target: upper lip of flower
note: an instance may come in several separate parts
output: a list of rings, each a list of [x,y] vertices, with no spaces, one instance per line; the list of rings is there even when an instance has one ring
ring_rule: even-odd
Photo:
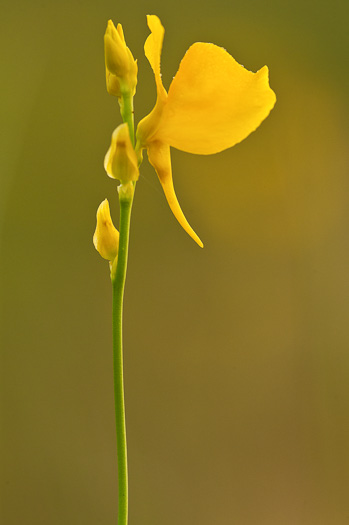
[[[139,158],[142,149],[147,148],[148,157],[150,162],[156,170],[171,209],[182,226],[193,239],[202,247],[202,243],[183,215],[173,188],[170,152],[170,146],[186,152],[198,154],[213,154],[233,146],[248,136],[268,115],[276,101],[275,94],[269,86],[267,65],[256,73],[252,73],[236,62],[232,56],[222,48],[209,43],[196,43],[191,46],[185,55],[167,93],[162,83],[160,68],[160,63],[164,29],[158,17],[148,14],[147,21],[151,32],[146,41],[144,49],[154,73],[157,91],[157,99],[153,110],[138,124],[136,150]]]

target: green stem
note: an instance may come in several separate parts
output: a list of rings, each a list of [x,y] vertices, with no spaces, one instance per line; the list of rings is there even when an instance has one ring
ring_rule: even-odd
[[[128,477],[127,454],[124,390],[123,367],[123,341],[122,334],[123,300],[127,266],[130,223],[133,197],[133,184],[132,189],[131,195],[125,196],[120,193],[120,226],[119,249],[115,276],[112,280],[113,296],[113,345],[114,367],[114,385],[117,447],[118,477],[118,525],[127,525],[128,521]]]
[[[118,475],[118,525],[127,525],[128,521],[128,474],[126,428],[124,392],[123,365],[123,337],[122,333],[123,323],[123,301],[127,267],[130,223],[135,183],[128,183],[119,185],[120,218],[119,229],[119,248],[116,267],[112,266],[111,273],[113,296],[113,355],[115,410]],[[134,147],[134,122],[133,97],[127,90],[119,100],[121,116],[124,122],[128,124],[131,141]]]
[[[119,101],[120,107],[120,111],[123,121],[128,124],[131,141],[134,147],[134,115],[133,100],[133,96],[129,93],[124,93]]]

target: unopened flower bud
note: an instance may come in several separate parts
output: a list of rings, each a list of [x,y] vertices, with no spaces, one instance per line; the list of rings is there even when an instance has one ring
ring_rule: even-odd
[[[138,180],[139,176],[138,162],[136,154],[131,142],[127,122],[117,127],[112,134],[112,138],[111,145],[105,157],[104,166],[109,177],[120,180],[122,184]]]
[[[133,97],[136,89],[138,66],[126,44],[121,24],[116,28],[111,20],[109,20],[104,39],[106,71],[106,77],[107,89],[109,93],[120,98],[127,93]]]
[[[96,249],[103,258],[111,262],[115,260],[118,254],[119,240],[119,233],[112,223],[110,212],[109,204],[107,199],[105,199],[98,208],[97,213],[97,226],[93,238],[93,242]]]
[[[111,73],[117,76],[123,76],[128,70],[128,55],[126,50],[126,46],[121,26],[119,23],[117,30],[112,21],[109,20],[106,32],[104,37],[105,53],[105,59],[107,67]]]

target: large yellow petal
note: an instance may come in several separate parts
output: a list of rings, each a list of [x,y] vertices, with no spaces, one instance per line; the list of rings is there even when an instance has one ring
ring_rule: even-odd
[[[197,154],[213,154],[230,147],[241,141],[257,128],[268,115],[277,100],[269,85],[268,78],[268,68],[265,66],[256,73],[252,73],[236,62],[234,58],[224,49],[213,44],[203,43],[196,43],[189,48],[181,63],[178,71],[170,86],[167,103],[164,108],[160,124],[153,138],[184,151]]]
[[[203,247],[203,243],[194,231],[190,226],[182,211],[175,193],[173,184],[171,162],[170,151],[170,147],[166,144],[158,142],[151,142],[148,146],[147,152],[149,161],[155,169],[163,188],[169,206],[178,221],[184,229],[200,247]]]

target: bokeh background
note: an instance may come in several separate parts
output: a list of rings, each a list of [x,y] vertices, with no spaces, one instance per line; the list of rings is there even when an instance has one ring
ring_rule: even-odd
[[[173,150],[173,171],[178,197],[190,222],[206,244],[203,251],[182,231],[170,212],[153,169],[145,160],[135,196],[125,310],[125,371],[130,481],[130,525],[343,525],[349,523],[349,296],[348,67],[348,3],[344,0],[259,0],[121,1],[62,0],[58,2],[4,0],[1,17],[1,217],[1,473],[2,525],[111,525],[116,523],[116,467],[113,404],[111,337],[111,295],[107,263],[100,258],[92,244],[97,205],[107,196],[117,225],[116,183],[106,177],[102,162],[113,130],[120,122],[117,103],[105,90],[103,36],[108,17],[123,24],[127,42],[139,64],[139,82],[135,101],[136,121],[148,113],[155,101],[154,78],[142,50],[148,31],[145,14],[158,14],[166,29],[162,63],[164,85],[168,87],[187,48],[195,41],[213,42],[226,48],[243,65],[254,72],[267,63],[278,102],[268,119],[247,140],[230,150],[210,157],[194,156]]]

